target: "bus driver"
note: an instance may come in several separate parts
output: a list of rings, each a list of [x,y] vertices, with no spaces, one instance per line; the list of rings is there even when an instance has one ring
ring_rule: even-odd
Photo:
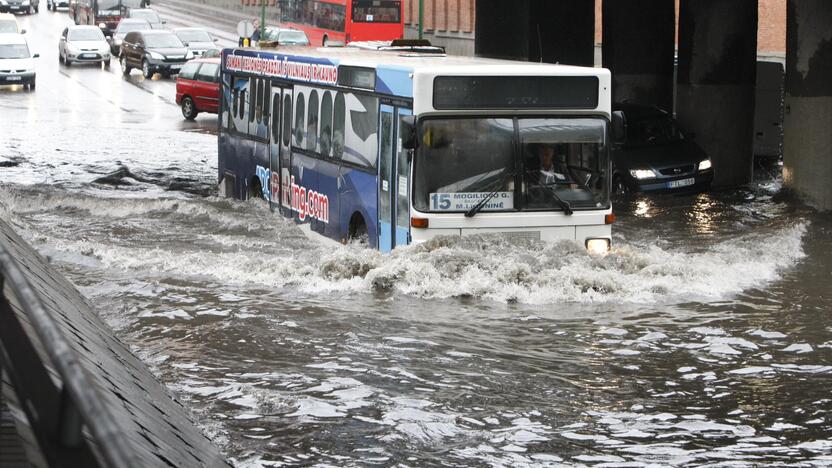
[[[548,144],[536,144],[536,150],[539,164],[536,180],[541,185],[552,185],[558,182],[566,181],[567,177],[567,172],[564,167],[565,163],[564,159],[566,155],[559,155],[557,159],[558,165],[557,169],[555,164],[556,160],[555,152],[555,146]]]

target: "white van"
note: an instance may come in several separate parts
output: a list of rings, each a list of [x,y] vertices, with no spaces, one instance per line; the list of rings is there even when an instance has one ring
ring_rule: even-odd
[[[0,85],[20,84],[27,86],[31,90],[35,90],[36,79],[35,64],[33,59],[38,57],[38,54],[32,54],[29,48],[27,41],[23,35],[11,33],[2,33],[0,36]]]

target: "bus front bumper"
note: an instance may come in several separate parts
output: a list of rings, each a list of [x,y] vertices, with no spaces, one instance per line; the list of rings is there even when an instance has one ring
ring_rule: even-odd
[[[428,227],[423,228],[411,227],[411,238],[413,243],[424,242],[439,236],[459,236],[483,234],[500,234],[509,238],[538,240],[548,242],[571,240],[588,247],[589,241],[593,239],[605,239],[611,242],[611,225],[605,223],[605,213],[584,213],[576,212],[571,216],[566,216],[561,213],[540,215],[536,214],[524,214],[519,217],[496,214],[480,214],[472,218],[456,215],[417,214],[414,216],[428,218]]]

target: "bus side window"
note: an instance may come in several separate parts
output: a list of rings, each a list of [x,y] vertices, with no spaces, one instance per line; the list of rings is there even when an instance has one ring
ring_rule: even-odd
[[[279,121],[279,116],[280,94],[276,94],[273,98],[271,113],[273,117],[271,123],[271,140],[273,144],[277,144],[279,141],[280,130]]]
[[[256,85],[255,106],[254,119],[258,124],[262,122],[263,112],[262,106],[263,100],[263,92],[264,90],[263,81],[259,79],[255,81]],[[254,95],[255,93],[251,93]]]
[[[238,112],[239,104],[238,106],[239,98],[239,89],[232,89],[232,102],[231,111],[229,112],[231,119],[238,117]],[[229,128],[233,127],[229,123]]]
[[[310,151],[316,151],[317,142],[319,102],[317,89],[310,92],[308,103],[308,115],[306,131],[306,149]]]
[[[250,83],[248,95],[249,99],[248,110],[249,114],[248,117],[249,123],[253,123],[255,120],[255,114],[257,103],[257,91],[259,87],[259,80],[252,80]]]
[[[282,138],[283,146],[288,147],[290,143],[291,127],[292,103],[291,98],[288,92],[284,95],[283,110],[283,115]]]
[[[261,102],[262,102],[262,107],[263,123],[266,127],[268,132],[270,109],[269,103],[271,94],[271,81],[265,81],[263,94]]]
[[[302,93],[298,92],[295,101],[295,106],[296,110],[293,128],[294,142],[294,146],[303,148],[305,115],[304,116],[305,108],[305,99]]]
[[[324,91],[321,103],[320,134],[319,140],[320,148],[320,153],[325,157],[330,157],[332,125],[332,96],[330,91]]]
[[[343,92],[337,92],[334,103],[333,120],[332,152],[332,156],[337,159],[341,159],[343,154],[344,149],[345,133],[346,113],[345,98]]]
[[[246,95],[247,90],[246,89],[242,89],[241,91],[240,89],[239,109],[238,114],[240,119],[244,121],[245,117],[245,113]]]

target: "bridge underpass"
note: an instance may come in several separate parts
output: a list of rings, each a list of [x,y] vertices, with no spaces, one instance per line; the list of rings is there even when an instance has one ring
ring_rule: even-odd
[[[603,1],[603,65],[613,72],[614,100],[653,105],[675,111],[680,122],[711,157],[716,172],[715,187],[736,187],[750,182],[752,177],[757,47],[758,2],[745,0],[679,0],[678,65],[674,80],[675,18],[675,0],[632,0],[625,2]],[[784,184],[810,204],[822,210],[832,210],[832,117],[832,27],[832,3],[824,0],[788,0],[784,140]],[[595,9],[593,0],[520,0],[505,9],[505,3],[497,0],[478,0],[476,4],[475,54],[483,56],[591,66],[594,62]]]

